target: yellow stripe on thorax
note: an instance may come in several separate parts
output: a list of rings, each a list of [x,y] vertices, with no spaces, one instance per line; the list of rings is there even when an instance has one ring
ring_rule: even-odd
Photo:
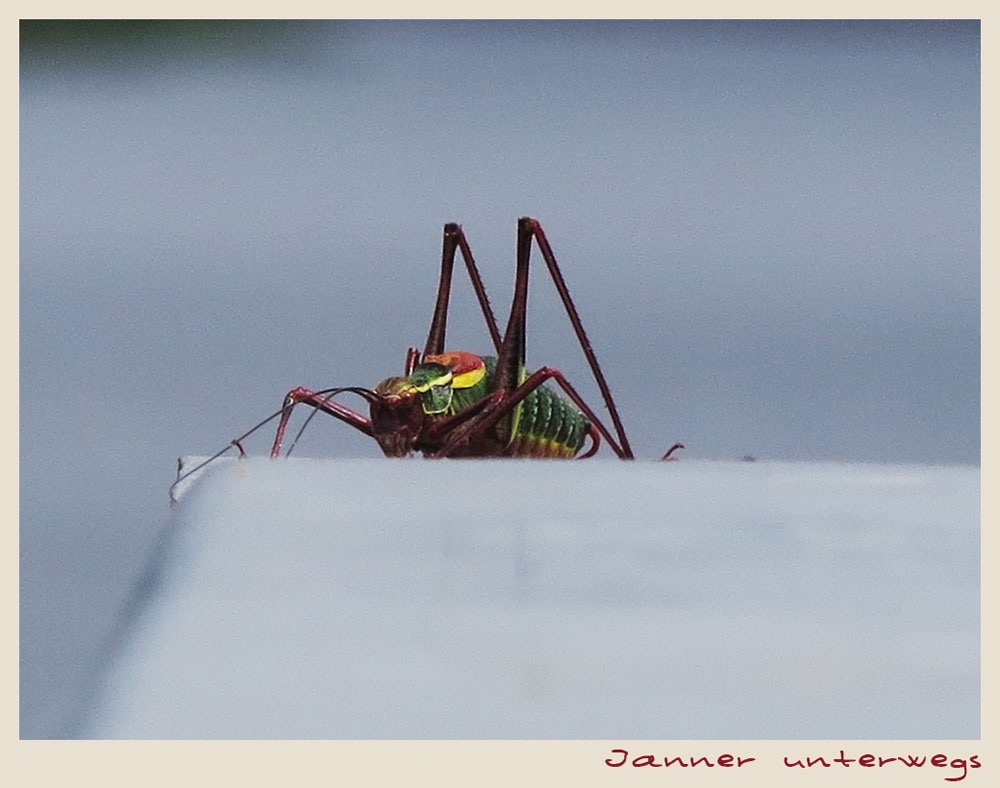
[[[460,389],[472,387],[482,380],[486,373],[485,363],[481,357],[465,351],[454,351],[436,355],[424,356],[424,362],[441,364],[450,368],[452,372],[452,387]]]

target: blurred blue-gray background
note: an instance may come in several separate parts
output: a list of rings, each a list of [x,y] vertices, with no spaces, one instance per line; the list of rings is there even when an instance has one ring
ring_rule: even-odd
[[[978,21],[667,22],[21,22],[20,273],[21,737],[73,736],[83,704],[105,666],[116,619],[169,512],[166,493],[179,455],[211,453],[278,406],[289,387],[373,384],[401,369],[406,346],[423,346],[435,291],[442,224],[463,223],[502,323],[512,285],[515,221],[524,214],[542,220],[639,454],[653,458],[675,439],[687,443],[686,457],[979,464],[980,29]],[[553,289],[539,269],[533,278],[528,330],[528,365],[557,365],[590,397],[595,392]],[[466,282],[457,278],[449,346],[483,352],[490,346]],[[375,457],[375,444],[328,419],[303,441],[301,453]]]

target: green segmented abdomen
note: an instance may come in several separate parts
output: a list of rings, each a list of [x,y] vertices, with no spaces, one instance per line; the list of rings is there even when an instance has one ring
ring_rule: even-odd
[[[516,407],[513,422],[514,433],[505,453],[511,457],[570,458],[576,455],[582,447],[589,430],[589,421],[576,407],[553,391],[546,383],[534,390]],[[482,357],[487,369],[484,378],[474,389],[455,390],[456,400],[469,400],[455,402],[456,410],[463,408],[484,396],[490,389],[496,364],[495,357]]]
[[[572,405],[543,384],[532,392],[522,402],[520,416],[515,423],[515,433],[510,445],[511,456],[559,457],[574,457],[583,445],[588,429],[588,423],[584,416]]]

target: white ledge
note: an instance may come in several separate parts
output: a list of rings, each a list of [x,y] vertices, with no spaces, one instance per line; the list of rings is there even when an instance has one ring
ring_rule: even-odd
[[[87,735],[116,738],[614,738],[652,739],[715,738],[979,738],[979,468],[775,463],[263,460],[217,461],[188,489],[174,513],[156,584],[119,653]]]

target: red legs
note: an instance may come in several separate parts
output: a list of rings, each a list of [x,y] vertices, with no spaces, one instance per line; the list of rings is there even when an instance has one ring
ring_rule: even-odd
[[[619,457],[631,459],[633,454],[612,397],[552,251],[538,222],[530,218],[521,218],[518,223],[517,266],[514,297],[506,332],[501,338],[482,280],[463,230],[455,223],[445,224],[443,236],[441,271],[436,301],[424,355],[444,353],[448,309],[456,249],[461,254],[498,356],[494,385],[496,391],[507,392],[501,399],[490,397],[439,426],[440,436],[447,435],[449,429],[458,429],[457,442],[470,429],[479,437],[510,413],[510,409],[545,380],[554,378],[597,429],[590,434],[595,445],[583,456],[588,457],[595,452],[602,434]],[[529,262],[532,236],[536,239],[551,276],[610,413],[618,436],[617,441],[593,411],[558,371],[547,368],[535,373],[538,380],[514,397],[528,381],[519,382],[525,362],[526,331],[525,327]],[[406,357],[405,374],[410,374],[419,360],[419,354],[412,348]],[[509,438],[509,422],[497,427],[497,436],[505,446]],[[498,415],[485,418],[476,415],[487,410],[496,411]],[[462,425],[470,419],[474,421],[467,426]],[[485,421],[487,427],[476,426]]]
[[[529,224],[529,229],[534,235],[560,297],[564,305],[579,342],[593,374],[610,415],[620,442],[622,452],[619,456],[630,459],[635,458],[608,385],[590,343],[549,244],[539,223],[533,219],[520,220]],[[605,438],[611,441],[605,429]]]
[[[503,392],[501,397],[491,395],[465,411],[439,424],[434,431],[439,437],[449,436],[440,457],[452,452],[451,446],[466,442],[468,435],[481,439],[491,428],[496,427],[495,437],[505,446],[510,440],[510,420],[505,418],[516,404],[546,380],[553,378],[592,423],[591,438],[594,445],[580,458],[592,456],[596,452],[601,435],[620,458],[631,460],[634,456],[608,385],[593,350],[552,250],[539,223],[535,219],[524,217],[518,220],[517,259],[514,295],[507,327],[501,338],[482,280],[462,228],[454,223],[445,224],[443,236],[441,269],[435,308],[423,356],[444,353],[448,309],[456,250],[461,254],[498,356],[493,384],[494,392]],[[551,277],[609,412],[617,435],[617,440],[559,371],[549,368],[540,369],[525,381],[520,380],[525,365],[527,293],[530,255],[532,238],[536,240]],[[406,356],[405,374],[409,375],[420,359],[419,353],[411,347]]]
[[[503,403],[504,396],[502,391],[495,390],[462,411],[444,419],[431,428],[429,437],[435,441],[444,439],[445,443],[444,447],[432,456],[436,458],[448,456],[452,449],[466,442],[471,431],[479,425],[483,418],[482,414],[490,414]],[[502,415],[508,411],[503,411]]]
[[[472,254],[471,249],[460,226],[454,223],[449,223],[444,226],[441,271],[435,308],[423,355],[434,355],[443,353],[445,349],[445,337],[453,268],[456,249],[461,253],[494,346],[499,353],[502,340],[480,275]]]
[[[364,416],[334,401],[332,397],[343,392],[352,392],[360,395],[370,402],[375,395],[370,390],[358,387],[343,387],[316,392],[300,387],[291,391],[286,395],[282,409],[276,415],[281,415],[270,454],[272,458],[280,456],[283,438],[292,410],[296,404],[306,404],[315,408],[310,418],[319,410],[338,419],[369,436],[373,436],[371,420]],[[408,352],[407,363],[411,360]]]
[[[451,286],[456,250],[461,254],[494,345],[499,353],[501,345],[500,334],[482,280],[466,238],[460,226],[452,222],[444,226],[441,270],[435,308],[424,352],[424,356],[443,353]],[[291,411],[296,403],[308,404],[315,408],[309,420],[320,410],[339,419],[367,435],[372,436],[371,420],[331,400],[333,395],[346,390],[361,394],[371,401],[371,392],[363,389],[349,388],[312,392],[301,387],[288,392],[271,450],[271,457],[279,456]],[[420,350],[411,347],[407,351],[404,362],[404,376],[409,376],[421,360]],[[244,457],[242,446],[235,441],[237,447]]]
[[[445,224],[442,253],[442,265],[435,309],[424,355],[443,353],[455,250],[460,250],[498,356],[493,392],[478,403],[440,424],[434,432],[440,437],[449,436],[444,447],[434,456],[447,456],[463,443],[485,437],[490,428],[495,428],[495,436],[504,446],[510,439],[510,419],[504,419],[521,400],[546,380],[553,378],[590,421],[592,445],[580,460],[596,453],[602,435],[620,459],[634,459],[633,453],[608,385],[593,350],[550,245],[539,223],[528,216],[518,220],[517,261],[514,296],[506,332],[501,339],[483,284],[464,233],[458,224]],[[540,369],[523,382],[519,382],[525,362],[528,271],[532,237],[536,241],[609,413],[618,438],[617,442],[603,423],[558,370],[547,368]],[[419,352],[410,348],[406,362],[407,375],[419,361]],[[677,442],[663,455],[662,460],[675,460],[672,452],[685,447]]]
[[[665,454],[661,457],[661,461],[676,461],[677,457],[672,456],[673,452],[676,450],[685,448],[683,444],[679,443],[675,443],[669,448]]]
[[[591,439],[591,448],[583,454],[575,458],[577,459],[587,459],[595,455],[600,446],[600,433],[593,424],[590,424],[588,428],[588,434]]]
[[[446,456],[470,441],[485,438],[491,429],[505,447],[510,437],[510,414],[514,407],[547,379],[554,379],[590,421],[591,446],[580,459],[596,454],[602,436],[621,459],[633,459],[633,454],[609,388],[594,354],[551,248],[538,221],[525,217],[518,221],[517,266],[514,297],[506,333],[501,337],[480,275],[463,231],[457,224],[449,223],[444,228],[441,271],[436,303],[424,355],[443,353],[455,251],[460,251],[498,356],[493,392],[478,403],[441,423],[435,431],[439,437],[449,436],[437,456]],[[557,369],[543,368],[520,382],[525,360],[525,325],[529,260],[532,237],[536,240],[579,342],[600,390],[618,436],[618,441]],[[356,393],[371,403],[377,396],[372,390],[356,387],[344,387],[315,392],[300,387],[289,392],[281,409],[233,441],[212,457],[180,476],[171,488],[171,496],[182,481],[234,447],[245,457],[242,441],[274,419],[280,417],[271,452],[272,457],[279,455],[291,411],[297,403],[307,404],[314,408],[310,420],[317,410],[331,415],[369,436],[373,436],[371,419],[331,400],[342,391]],[[419,349],[409,348],[404,361],[404,375],[410,375],[422,358]],[[674,444],[661,459],[667,460],[682,445]]]
[[[280,418],[270,457],[276,457],[280,453],[282,440],[293,408],[298,403],[310,404],[314,409],[309,418],[317,411],[322,411],[339,419],[369,436],[373,435],[370,419],[332,400],[332,397],[344,392],[357,393],[369,402],[376,396],[371,390],[359,387],[342,387],[313,392],[300,387],[289,392],[286,396],[282,408],[272,414],[238,437],[234,439],[222,449],[185,472],[181,474],[183,462],[178,459],[178,477],[170,489],[171,500],[176,501],[174,494],[178,486],[187,478],[228,452],[234,447],[238,450],[240,459],[246,458],[247,454],[243,447],[242,442],[275,419]]]
[[[584,413],[598,435],[602,436],[611,448],[620,459],[634,459],[626,440],[622,443],[617,442],[603,423],[596,414],[566,379],[559,370],[547,367],[543,367],[526,380],[522,387],[535,378],[539,378],[538,385],[550,378],[555,380],[579,409]],[[599,439],[592,433],[590,437],[599,443]],[[596,446],[593,451],[589,452],[584,457],[591,456],[596,450]],[[528,392],[519,395],[519,399],[523,398]]]
[[[509,394],[501,389],[497,389],[475,404],[439,425],[440,434],[448,436],[445,445],[433,456],[446,457],[462,447],[484,437],[528,395],[548,380],[552,379],[560,386],[591,423],[589,434],[592,441],[592,447],[578,459],[585,459],[596,453],[602,436],[620,459],[631,458],[610,433],[593,411],[558,369],[543,367],[535,372]]]
[[[279,423],[270,454],[272,458],[279,456],[284,436],[294,404],[308,404],[314,408],[299,431],[288,450],[289,454],[313,417],[320,411],[324,412],[337,418],[371,437],[373,433],[370,419],[332,400],[333,396],[344,391],[358,393],[371,403],[372,393],[366,389],[355,387],[345,387],[316,392],[300,387],[289,392],[286,396]],[[409,347],[404,362],[404,376],[409,376],[420,362],[421,354],[417,348]],[[234,445],[240,450],[240,458],[246,456],[241,445],[234,441]]]
[[[538,221],[525,216],[518,221],[517,262],[514,294],[509,321],[498,356],[494,385],[512,396],[519,387],[519,381],[525,361],[527,296],[529,265],[532,237],[536,240],[551,277],[610,414],[618,438],[617,442],[594,412],[582,399],[558,371],[547,368],[547,375],[554,378],[597,429],[620,458],[631,460],[634,456],[611,393],[592,348],[552,250]],[[510,419],[497,425],[497,436],[505,442],[510,438]]]

